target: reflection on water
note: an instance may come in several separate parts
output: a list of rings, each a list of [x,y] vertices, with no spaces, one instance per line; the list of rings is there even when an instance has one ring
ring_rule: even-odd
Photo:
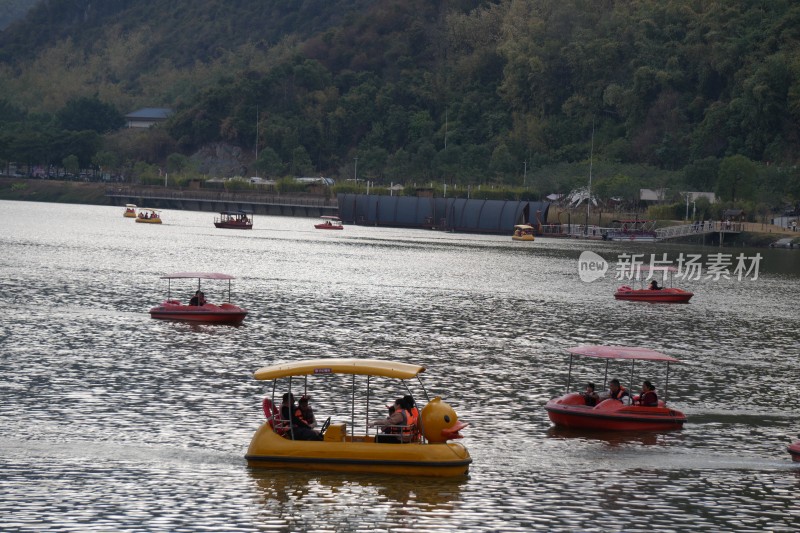
[[[132,531],[459,530],[790,530],[800,519],[794,496],[800,486],[800,463],[792,463],[786,448],[799,434],[796,399],[800,380],[800,316],[797,306],[800,254],[789,250],[764,250],[758,281],[700,280],[685,283],[696,294],[688,306],[658,306],[613,300],[617,281],[608,276],[591,284],[579,281],[576,258],[587,248],[611,259],[634,244],[540,239],[524,247],[506,237],[347,226],[343,232],[316,232],[311,219],[262,217],[248,234],[213,228],[213,214],[165,211],[163,226],[135,224],[119,208],[0,202],[0,304],[6,312],[0,324],[0,495],[0,529],[10,531],[65,530]],[[444,397],[470,425],[463,440],[474,460],[468,479],[457,481],[247,469],[243,455],[263,416],[259,405],[269,387],[252,379],[252,372],[265,365],[297,358],[353,356],[403,360],[424,365],[427,392]],[[670,368],[669,403],[690,418],[682,431],[633,435],[583,434],[552,428],[543,404],[563,392],[569,368],[566,347],[587,343],[645,345],[681,359]],[[234,274],[232,300],[250,312],[240,328],[152,320],[146,311],[164,298],[163,273],[191,270]],[[572,383],[601,382],[605,366],[588,363],[572,368]],[[650,379],[663,391],[663,367],[637,363],[635,380]],[[635,251],[682,253],[681,245],[644,245]],[[626,380],[631,367],[624,365],[609,372]],[[211,302],[225,297],[209,286],[205,292]]]
[[[547,431],[547,436],[551,438],[562,439],[571,439],[602,442],[610,447],[621,447],[633,445],[643,446],[662,445],[667,444],[667,439],[666,435],[670,432],[627,432],[585,431],[577,429],[552,426]]]

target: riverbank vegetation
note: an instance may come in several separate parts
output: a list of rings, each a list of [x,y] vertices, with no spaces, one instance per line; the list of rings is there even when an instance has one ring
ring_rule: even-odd
[[[754,3],[645,0],[639,2],[519,0],[432,2],[422,0],[286,2],[248,0],[138,3],[53,0],[35,5],[26,20],[0,33],[0,157],[7,172],[39,173],[143,183],[216,177],[198,151],[212,144],[238,147],[242,174],[282,179],[297,176],[331,176],[344,188],[350,179],[384,189],[399,182],[409,191],[426,182],[436,190],[504,191],[512,197],[539,199],[585,186],[592,166],[594,196],[609,209],[641,210],[637,195],[640,188],[666,190],[675,216],[684,191],[714,192],[726,205],[742,208],[751,218],[800,205],[800,178],[796,148],[800,134],[800,6],[787,0]],[[171,107],[175,112],[163,126],[144,131],[120,129],[123,115],[140,107]]]

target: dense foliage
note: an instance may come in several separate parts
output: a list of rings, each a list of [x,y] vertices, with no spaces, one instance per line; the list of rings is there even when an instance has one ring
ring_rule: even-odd
[[[781,205],[800,201],[796,146],[800,140],[800,6],[790,0],[715,2],[699,0],[451,0],[326,1],[232,0],[179,1],[147,0],[52,0],[38,4],[24,22],[1,33],[0,115],[11,118],[18,109],[30,116],[59,113],[81,98],[96,98],[124,113],[143,106],[172,106],[177,112],[166,128],[169,144],[186,155],[214,141],[235,144],[253,154],[253,168],[272,176],[319,174],[370,179],[382,183],[434,180],[454,184],[500,183],[536,189],[542,194],[566,191],[587,179],[583,172],[562,177],[542,171],[566,163],[606,162],[624,170],[595,176],[597,191],[610,197],[630,197],[642,186],[715,191],[725,200]],[[162,163],[127,146],[119,164]],[[0,159],[19,158],[6,150]]]

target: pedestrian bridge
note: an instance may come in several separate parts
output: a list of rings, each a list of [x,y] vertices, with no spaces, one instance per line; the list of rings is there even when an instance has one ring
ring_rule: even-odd
[[[650,240],[665,240],[697,235],[705,235],[717,233],[722,234],[738,234],[745,230],[745,224],[738,222],[705,221],[691,224],[678,225],[655,229],[655,239],[650,236]],[[605,235],[611,233],[617,234],[621,231],[619,227],[603,227],[591,225],[587,226],[575,224],[553,224],[540,226],[541,234],[546,236],[569,237],[587,239],[603,239]]]
[[[737,222],[707,221],[703,221],[690,224],[671,226],[654,230],[658,240],[664,240],[689,236],[694,235],[701,235],[715,233],[720,233],[737,234],[744,231],[744,224]]]

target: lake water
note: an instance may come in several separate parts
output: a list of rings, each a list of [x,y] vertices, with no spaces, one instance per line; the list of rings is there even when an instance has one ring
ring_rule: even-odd
[[[0,528],[4,531],[526,531],[530,530],[787,531],[800,528],[800,464],[792,463],[785,449],[800,433],[800,254],[795,250],[759,250],[538,239],[534,243],[512,242],[510,237],[454,234],[431,231],[347,226],[340,232],[317,232],[307,218],[256,217],[253,231],[217,230],[209,213],[164,211],[162,226],[139,224],[122,217],[123,208],[0,201],[0,306]],[[468,479],[453,480],[249,470],[243,458],[252,434],[264,418],[259,405],[268,387],[252,378],[253,371],[268,364],[311,357],[364,357],[399,360],[426,365],[425,383],[431,395],[442,395],[470,425],[462,441],[474,459]],[[683,361],[670,367],[669,403],[690,418],[682,431],[636,435],[599,435],[555,430],[543,408],[547,400],[564,392],[568,367],[567,348],[583,343],[641,345],[665,352]],[[683,254],[762,254],[757,277],[683,280],[681,286],[697,294],[688,305],[657,305],[614,301],[614,265],[624,253],[656,253],[676,258]],[[166,296],[165,272],[220,271],[236,276],[231,299],[251,312],[241,327],[197,326],[152,320],[146,311]],[[578,277],[578,257],[590,249],[612,264],[605,277],[587,284]],[[602,382],[603,365],[580,359],[572,370],[574,380]],[[662,392],[662,367],[636,365]],[[223,299],[217,286],[203,284],[209,301]],[[179,287],[177,295],[185,300],[195,289],[191,284]]]

